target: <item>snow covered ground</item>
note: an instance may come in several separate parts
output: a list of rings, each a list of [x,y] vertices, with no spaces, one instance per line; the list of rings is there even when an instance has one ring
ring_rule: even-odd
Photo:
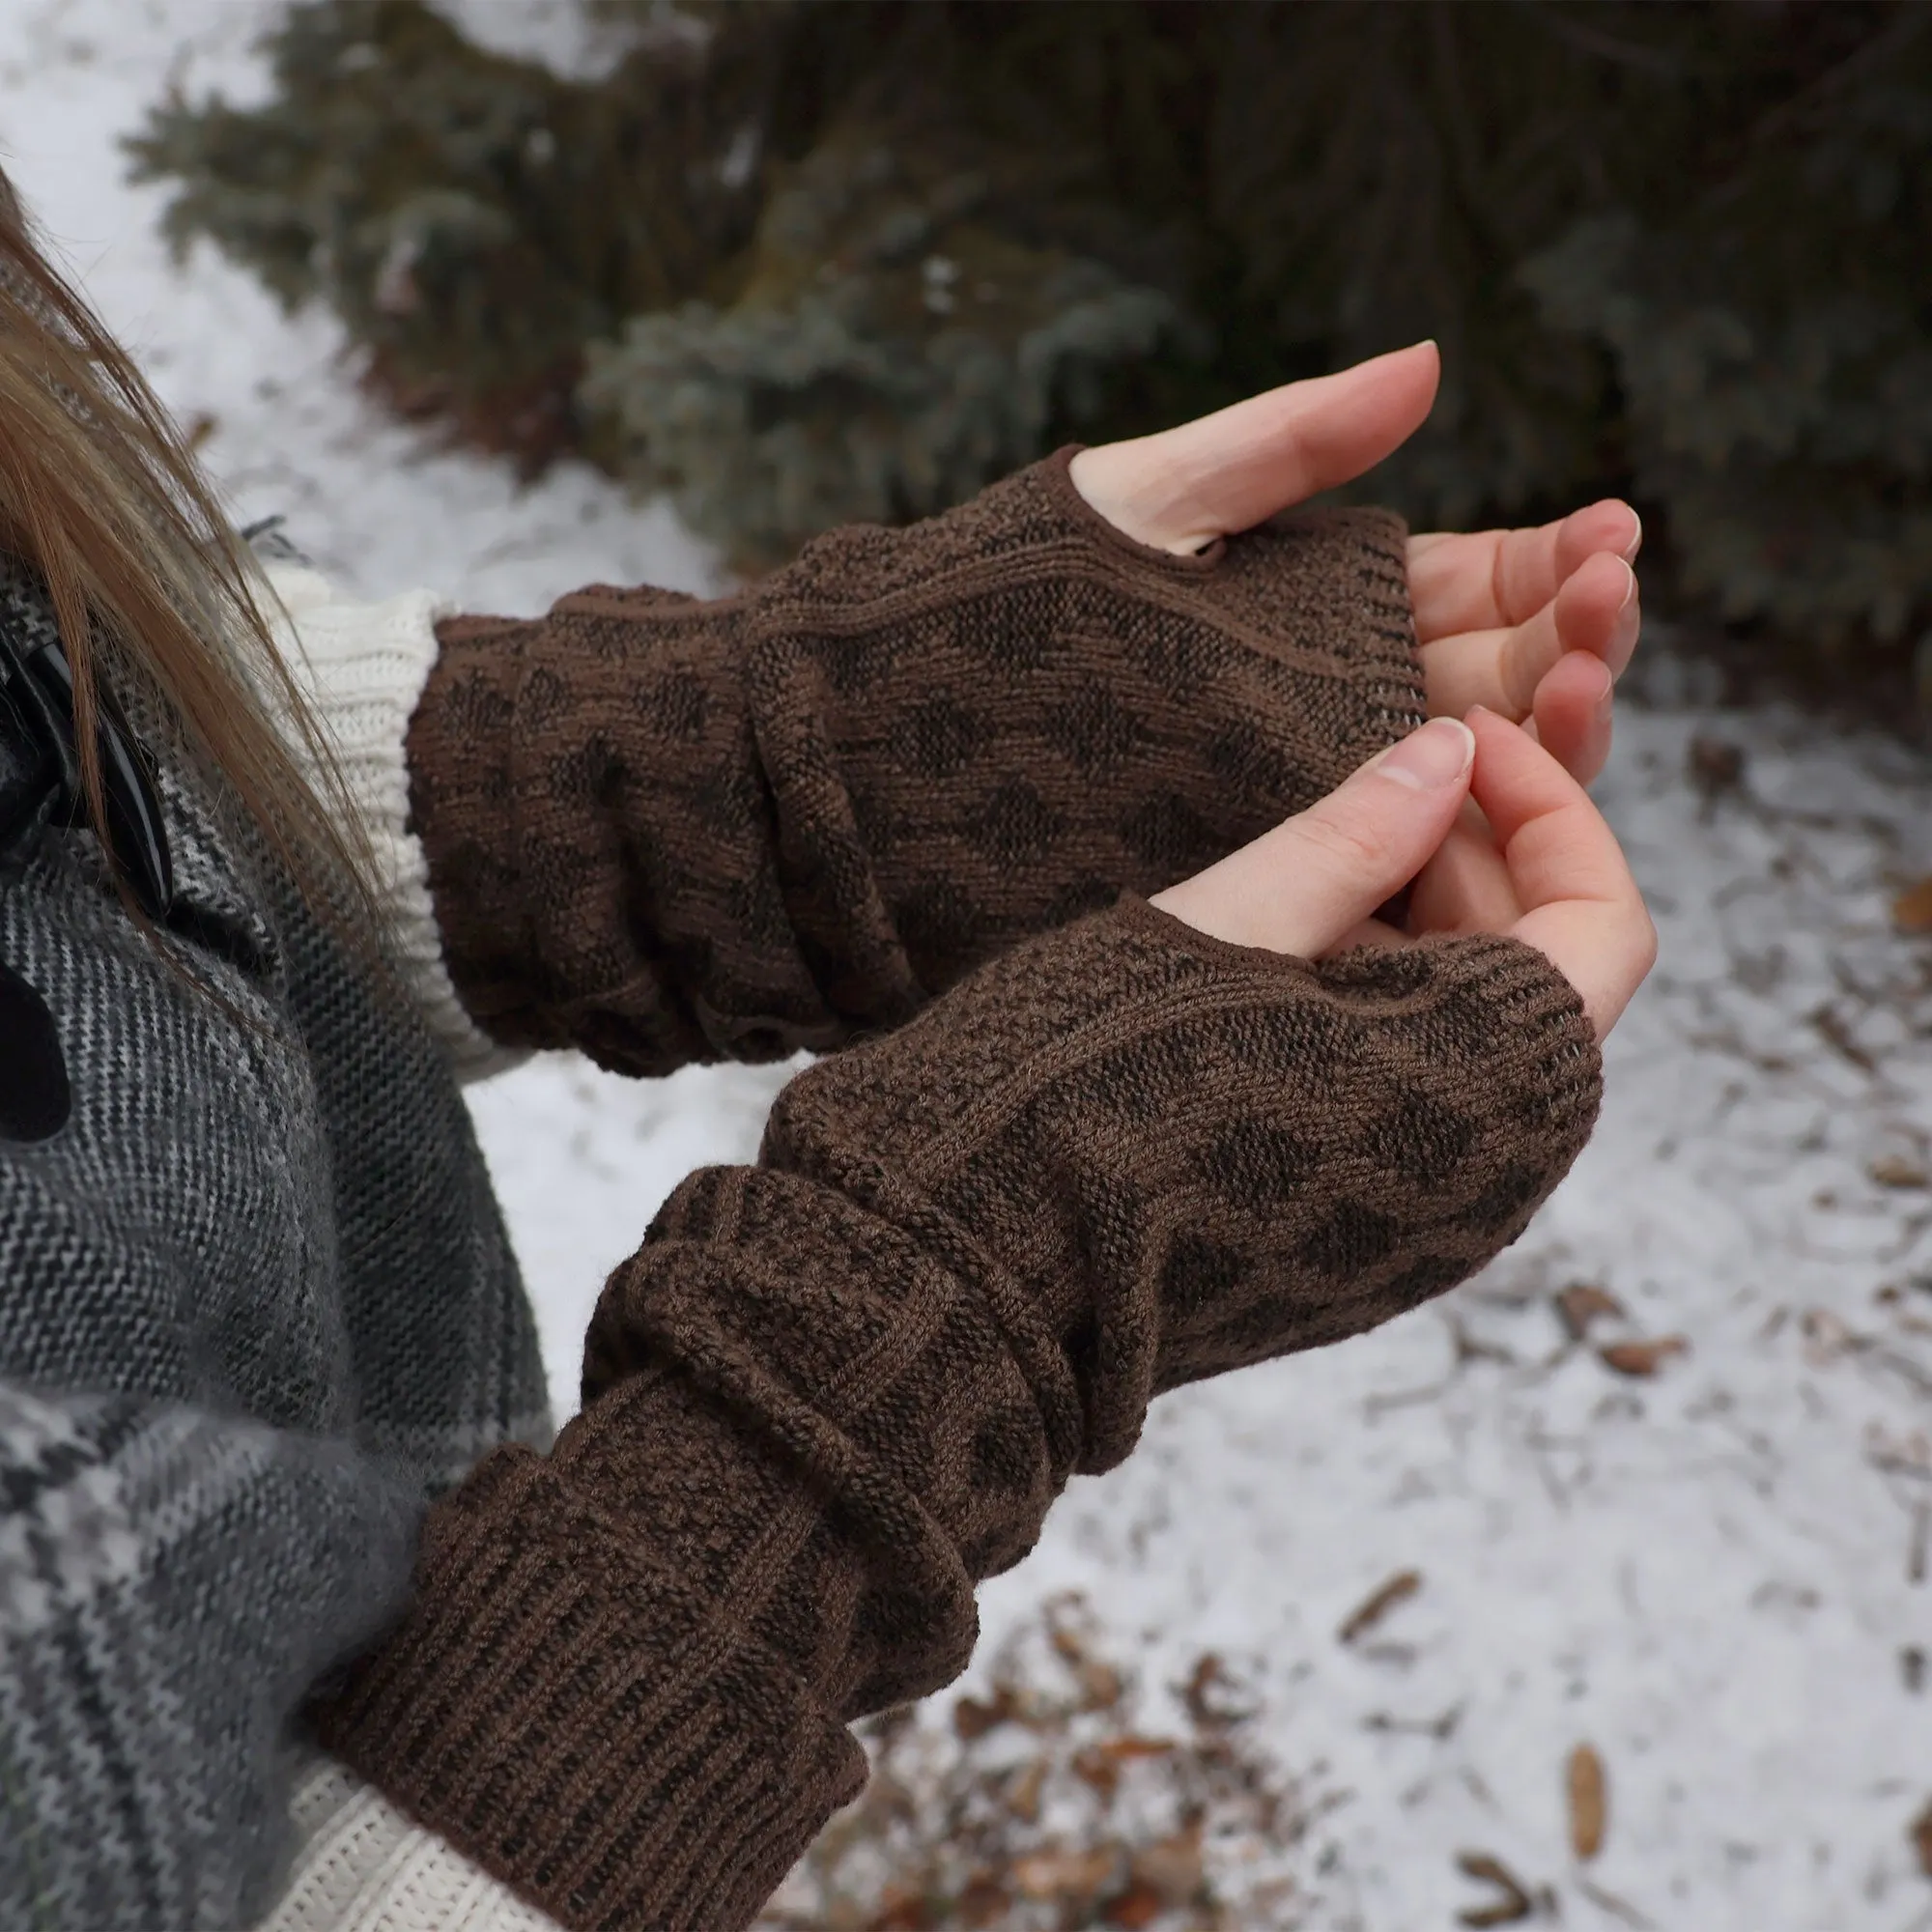
[[[1251,1666],[1267,1698],[1258,1724],[1284,1765],[1331,1800],[1301,1858],[1309,1932],[1425,1932],[1494,1897],[1457,1868],[1464,1850],[1497,1857],[1574,1925],[1724,1932],[1927,1932],[1932,1891],[1907,1835],[1932,1776],[1932,943],[1892,930],[1891,895],[1932,867],[1932,776],[1922,758],[1778,713],[1722,714],[1694,701],[1693,678],[1656,663],[1602,792],[1658,911],[1662,962],[1611,1043],[1605,1122],[1578,1170],[1521,1243],[1479,1282],[1372,1337],[1165,1400],[1130,1465],[1067,1496],[1033,1560],[983,1593],[988,1634],[1014,1630],[1049,1592],[1077,1587],[1155,1687],[1208,1645]],[[167,84],[254,86],[245,44],[273,13],[254,0],[0,0],[0,156],[183,419],[207,418],[206,457],[244,519],[279,511],[321,562],[373,594],[427,581],[481,608],[520,611],[592,577],[705,587],[712,567],[670,519],[573,469],[521,492],[502,469],[436,450],[364,407],[326,317],[284,318],[250,280],[201,252],[177,275],[155,236],[159,195],[125,186],[116,140]],[[524,1069],[479,1092],[474,1107],[539,1308],[558,1402],[568,1404],[582,1324],[606,1269],[634,1245],[658,1199],[694,1164],[749,1156],[779,1073],[708,1069],[636,1088],[563,1061]],[[1588,1867],[1570,1853],[1562,1767],[1580,1741],[1599,1751],[1610,1780],[1607,1840]],[[501,39],[561,45],[565,8],[467,0],[461,11]],[[1553,1296],[1577,1283],[1602,1288],[1625,1309],[1570,1341]],[[1350,1643],[1337,1629],[1388,1577],[1412,1569],[1421,1584]],[[1598,1347],[1672,1338],[1682,1350],[1637,1350],[1620,1374]]]

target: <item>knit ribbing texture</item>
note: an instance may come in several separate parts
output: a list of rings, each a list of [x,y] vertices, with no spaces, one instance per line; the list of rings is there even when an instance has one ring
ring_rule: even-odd
[[[411,1616],[321,1714],[325,1739],[408,1809],[578,1932],[737,1932],[865,1773],[850,1719],[937,1688],[963,1667],[976,1634],[973,1584],[1020,1559],[1071,1471],[1109,1467],[1133,1446],[1150,1398],[1185,1381],[1366,1330],[1459,1282],[1515,1238],[1586,1140],[1600,1098],[1600,1059],[1577,995],[1541,954],[1506,939],[1471,937],[1312,963],[1210,941],[1132,897],[987,964],[900,1030],[814,1065],[781,1094],[756,1168],[701,1170],[679,1186],[600,1301],[585,1357],[584,1407],[549,1461],[506,1448],[431,1515]]]
[[[439,625],[441,652],[409,730],[412,795],[451,978],[478,1026],[505,1046],[578,1046],[618,1071],[656,1075],[693,1059],[770,1059],[899,1022],[981,959],[1130,891],[1154,893],[1309,805],[1425,715],[1407,604],[1404,526],[1385,511],[1354,510],[1292,518],[1184,558],[1127,540],[1078,497],[1064,451],[951,512],[902,531],[864,526],[828,534],[753,590],[710,603],[655,590],[587,589],[530,622],[464,617]]]

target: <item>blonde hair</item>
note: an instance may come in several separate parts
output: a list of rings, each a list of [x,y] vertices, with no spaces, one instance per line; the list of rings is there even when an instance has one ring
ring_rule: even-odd
[[[258,597],[251,555],[229,523],[179,430],[128,356],[42,248],[17,195],[0,172],[0,548],[44,580],[72,676],[78,757],[89,825],[112,853],[97,734],[104,666],[140,688],[172,728],[170,754],[198,761],[246,811],[318,916],[363,946],[375,929],[368,843],[346,801],[328,744],[277,649]]]

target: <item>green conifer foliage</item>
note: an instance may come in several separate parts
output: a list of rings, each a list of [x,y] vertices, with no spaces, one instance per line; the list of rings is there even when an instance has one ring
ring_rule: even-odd
[[[538,462],[577,437],[572,396],[586,343],[611,335],[625,319],[700,290],[711,262],[740,243],[756,208],[748,195],[694,163],[706,148],[713,93],[699,87],[696,62],[673,49],[627,63],[619,88],[572,87],[536,66],[486,54],[416,0],[330,0],[294,7],[270,41],[275,95],[267,108],[240,112],[218,101],[166,101],[132,146],[137,174],[179,182],[166,223],[178,247],[202,235],[258,271],[285,303],[326,299],[371,353],[373,380],[409,411],[448,412],[467,435]]]
[[[176,181],[175,237],[211,236],[292,301],[319,297],[341,312],[388,393],[535,462],[571,445],[656,489],[743,562],[765,563],[835,522],[923,514],[1066,437],[1121,435],[1430,333],[1445,350],[1445,389],[1433,423],[1373,481],[1421,522],[1532,516],[1616,487],[1635,493],[1684,589],[1717,612],[1819,648],[1913,643],[1932,616],[1932,11],[1914,0],[1732,0],[1661,7],[1638,0],[586,0],[630,48],[605,79],[581,83],[478,50],[418,0],[303,0],[270,37],[276,93],[261,110],[170,101],[136,146],[138,166]]]
[[[891,139],[864,118],[822,138],[768,199],[735,300],[700,301],[631,318],[615,345],[593,345],[581,399],[591,415],[615,424],[625,468],[641,481],[670,489],[692,525],[742,555],[776,561],[812,531],[845,521],[895,521],[937,511],[1037,455],[1056,418],[1097,419],[1109,368],[1148,356],[1183,327],[1177,303],[1162,290],[1128,280],[1104,262],[1027,235],[1000,217],[1002,158],[973,144]]]

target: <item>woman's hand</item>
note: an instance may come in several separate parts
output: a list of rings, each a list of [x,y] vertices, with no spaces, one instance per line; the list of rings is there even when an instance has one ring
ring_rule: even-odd
[[[1655,961],[1656,932],[1616,839],[1575,778],[1518,725],[1479,708],[1468,721],[1435,720],[1362,768],[1325,800],[1151,901],[1182,922],[1222,940],[1317,958],[1361,944],[1406,945],[1427,933],[1493,932],[1540,950],[1575,986],[1600,1038],[1606,1035]],[[1411,882],[1407,922],[1400,930],[1374,918],[1375,911]]]
[[[1476,705],[1526,723],[1560,763],[1585,783],[1599,772],[1608,752],[1612,686],[1634,651],[1641,614],[1633,564],[1641,541],[1641,524],[1628,504],[1608,498],[1538,528],[1414,535],[1407,547],[1412,607],[1431,710],[1437,717],[1464,717]],[[1427,418],[1440,376],[1435,345],[1426,342],[1321,379],[1286,385],[1164,433],[1081,451],[1070,477],[1087,501],[1125,533],[1157,548],[1189,554],[1362,473],[1396,449]]]

